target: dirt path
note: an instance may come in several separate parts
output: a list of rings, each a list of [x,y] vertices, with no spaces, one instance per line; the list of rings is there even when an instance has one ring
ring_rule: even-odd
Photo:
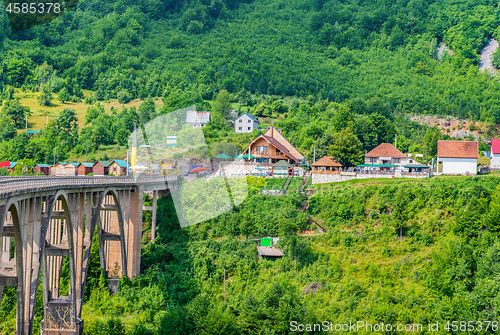
[[[492,63],[493,57],[494,52],[496,51],[499,45],[498,41],[494,39],[491,39],[481,52],[479,66],[479,70],[485,72],[483,71],[487,70],[491,73],[495,73],[499,71],[494,67]]]
[[[445,54],[446,53],[450,55],[453,55],[453,52],[447,47],[446,43],[442,43],[438,46],[437,51],[437,59],[440,60]]]

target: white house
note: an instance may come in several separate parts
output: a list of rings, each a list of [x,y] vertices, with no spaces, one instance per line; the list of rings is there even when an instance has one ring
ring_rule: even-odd
[[[490,159],[490,168],[496,169],[500,169],[500,139],[493,139],[491,140]]]
[[[190,124],[195,128],[201,127],[205,127],[208,122],[210,121],[210,112],[189,111],[188,111],[186,115],[186,123]]]
[[[259,127],[259,122],[256,118],[251,115],[247,113],[244,113],[234,120],[234,129],[235,133],[251,133],[254,129],[258,129]]]
[[[440,140],[438,143],[437,160],[443,164],[442,171],[445,174],[471,174],[475,175],[477,172],[478,146],[478,141],[450,141]]]

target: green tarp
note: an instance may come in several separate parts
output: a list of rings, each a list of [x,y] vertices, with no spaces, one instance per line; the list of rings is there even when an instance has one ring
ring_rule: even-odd
[[[261,246],[272,247],[273,245],[273,239],[271,238],[261,238]]]

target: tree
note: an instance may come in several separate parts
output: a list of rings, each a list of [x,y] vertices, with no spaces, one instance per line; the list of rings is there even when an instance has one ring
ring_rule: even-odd
[[[95,119],[101,115],[105,113],[105,111],[104,106],[99,103],[97,105],[88,107],[87,110],[85,117],[85,125],[89,124],[90,123]]]
[[[138,112],[142,124],[144,124],[156,117],[156,108],[154,100],[150,97],[146,99],[148,100],[143,101],[139,107]]]
[[[345,167],[354,166],[363,162],[364,158],[363,146],[357,137],[353,133],[351,128],[346,128],[332,135],[332,143],[328,151],[328,155],[334,158]]]
[[[378,135],[374,126],[369,116],[363,116],[356,119],[355,123],[354,132],[355,134],[361,142],[365,151],[369,151],[376,147],[378,142]]]
[[[41,86],[40,94],[38,97],[38,102],[40,106],[50,106],[51,104],[52,96],[52,92],[49,85],[46,84]]]
[[[56,121],[56,128],[62,144],[66,151],[71,151],[76,144],[76,141],[78,137],[78,127],[77,123],[78,121],[75,110],[67,108],[65,108],[60,114]]]
[[[338,132],[348,127],[352,127],[354,119],[354,115],[349,107],[345,105],[336,103],[333,103],[328,106],[328,108],[333,110],[334,112],[331,122],[336,132]]]
[[[132,99],[132,95],[126,90],[124,89],[119,92],[118,91],[117,97],[120,104],[126,104],[130,102]]]
[[[25,121],[25,117],[30,115],[30,108],[26,106],[21,105],[18,99],[11,101],[6,101],[2,109],[3,113],[11,118],[17,129],[23,126]]]
[[[212,107],[213,113],[221,115],[226,120],[230,118],[230,113],[229,115],[231,97],[228,91],[224,90],[221,90],[213,103]]]
[[[15,137],[17,133],[14,121],[6,114],[1,112],[0,117],[0,141],[7,141]]]
[[[424,137],[425,153],[430,156],[436,156],[437,154],[437,147],[438,141],[441,137],[441,133],[439,129],[435,127],[428,129]]]
[[[393,123],[388,119],[379,113],[375,113],[370,115],[370,119],[376,132],[377,136],[377,145],[384,143],[392,143],[395,137],[396,131]]]
[[[117,131],[115,135],[115,140],[120,146],[124,146],[127,145],[128,141],[129,132],[127,129],[123,129],[123,128]]]
[[[397,136],[396,148],[402,152],[404,153],[408,153],[409,148],[411,144],[411,141],[404,136],[402,135],[398,135],[400,136]]]
[[[65,87],[61,89],[58,94],[58,100],[63,103],[65,103],[65,101],[69,101],[71,98],[71,97],[66,87]]]

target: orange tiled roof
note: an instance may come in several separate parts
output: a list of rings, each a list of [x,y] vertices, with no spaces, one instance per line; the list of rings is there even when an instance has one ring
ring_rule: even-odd
[[[444,158],[478,158],[478,141],[453,141],[439,140],[438,143],[438,149],[437,156]]]
[[[329,156],[325,156],[323,157],[311,165],[314,166],[327,166],[342,167],[342,165],[336,160]]]
[[[391,144],[389,143],[383,143],[378,146],[366,154],[365,153],[365,157],[393,157],[398,158],[407,157],[406,155],[401,152]]]

